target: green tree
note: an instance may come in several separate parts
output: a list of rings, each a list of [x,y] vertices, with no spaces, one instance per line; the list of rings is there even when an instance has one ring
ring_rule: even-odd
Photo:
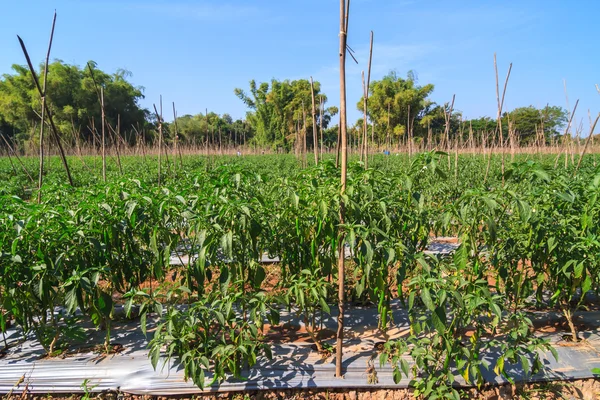
[[[434,84],[419,85],[413,72],[409,72],[406,79],[400,78],[394,70],[380,80],[371,82],[369,89],[368,118],[375,123],[375,133],[379,141],[385,141],[388,137],[392,140],[394,136],[398,139],[407,133],[407,122],[412,126],[415,136],[426,132],[419,122],[425,117],[425,112],[433,103],[427,99],[434,89]],[[358,111],[363,109],[363,98],[357,104]]]
[[[247,116],[247,121],[251,124],[254,131],[256,143],[262,146],[270,145],[274,148],[290,149],[295,140],[298,128],[306,130],[307,140],[308,145],[312,144],[312,133],[311,93],[310,82],[304,79],[292,81],[288,80],[280,81],[274,79],[269,83],[265,82],[258,84],[254,80],[250,81],[250,90],[248,94],[240,88],[235,89],[236,96],[242,100],[250,110]],[[321,102],[326,103],[327,97],[321,93],[319,82],[314,81],[314,87],[317,109],[321,108]],[[329,107],[323,116],[323,129],[327,127],[332,116],[337,113],[337,108]],[[306,113],[306,126],[304,126],[304,113]]]
[[[504,113],[503,118],[503,126],[508,127],[508,123],[509,117],[516,133],[520,139],[521,143],[530,143],[536,140],[538,131],[543,128],[545,137],[547,141],[560,135],[562,130],[567,122],[567,111],[561,107],[557,106],[547,106],[542,109],[538,109],[532,105],[527,107],[519,107],[508,113]]]
[[[89,61],[91,69],[67,64],[57,59],[48,66],[47,101],[52,112],[54,121],[64,140],[72,140],[80,131],[82,140],[90,140],[92,136],[92,126],[99,128],[101,124],[101,110],[94,79],[98,88],[103,87],[107,122],[115,129],[119,120],[123,130],[131,130],[133,125],[143,126],[147,123],[148,111],[139,106],[139,100],[144,98],[143,88],[132,85],[128,80],[131,76],[131,72],[119,70],[113,74],[108,74],[98,69],[95,62]],[[0,79],[0,124],[2,131],[21,140],[34,139],[33,129],[39,122],[41,103],[28,69],[19,65],[12,65],[14,73],[3,75]],[[44,68],[41,64],[39,75]]]

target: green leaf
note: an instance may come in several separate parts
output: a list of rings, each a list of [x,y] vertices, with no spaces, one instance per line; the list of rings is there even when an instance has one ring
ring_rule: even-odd
[[[393,371],[393,379],[396,384],[400,383],[402,379],[401,370],[396,366]]]
[[[429,289],[427,287],[423,287],[421,290],[421,298],[424,304],[429,311],[434,311],[436,308],[432,300]]]
[[[446,314],[444,308],[440,306],[436,308],[434,312],[431,315],[431,317],[433,325],[439,334],[443,334],[446,330]]]
[[[266,276],[266,273],[264,268],[260,265],[258,265],[255,273],[254,280],[254,284],[256,287],[260,287]]]

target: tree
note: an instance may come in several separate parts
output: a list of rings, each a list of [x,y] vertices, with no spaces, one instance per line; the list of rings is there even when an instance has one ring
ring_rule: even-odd
[[[128,80],[131,76],[130,71],[118,70],[113,74],[108,74],[98,69],[96,63],[89,61],[90,68],[82,68],[55,60],[48,68],[47,98],[48,106],[52,110],[54,122],[64,140],[70,140],[81,130],[83,140],[90,140],[92,136],[91,126],[101,126],[101,111],[96,87],[103,87],[106,109],[106,120],[115,129],[120,118],[121,127],[130,130],[132,125],[145,125],[149,117],[148,111],[140,107],[139,102],[144,96],[142,87],[133,86]],[[2,131],[22,141],[35,139],[31,129],[39,123],[38,110],[42,107],[28,69],[19,65],[13,65],[14,74],[4,74],[0,80],[0,124]],[[40,71],[44,68],[41,64]]]
[[[503,115],[503,126],[508,126],[508,121],[509,117],[514,129],[521,142],[525,144],[535,141],[538,132],[543,127],[545,139],[548,143],[551,138],[555,138],[560,135],[562,130],[567,122],[567,111],[561,107],[557,106],[547,106],[541,110],[533,106],[517,108],[510,112]]]
[[[264,83],[257,84],[255,80],[250,81],[250,90],[248,94],[240,88],[235,89],[236,96],[242,100],[251,111],[246,116],[254,131],[256,143],[262,146],[270,145],[274,148],[282,148],[289,150],[296,139],[296,131],[301,130],[301,135],[306,133],[307,139],[312,137],[311,95],[310,81],[304,79],[292,81],[288,80],[280,81],[274,79],[269,83]],[[315,80],[314,85],[317,109],[321,107],[321,102],[326,103],[327,97],[320,92],[320,83]],[[323,115],[323,128],[327,128],[332,116],[337,113],[337,108],[329,107]],[[306,111],[306,122],[303,116]],[[312,143],[312,140],[307,140],[307,143]]]
[[[567,111],[561,107],[548,105],[542,109],[538,109],[533,106],[515,108],[513,111],[503,113],[502,120],[503,134],[506,139],[508,136],[509,120],[521,144],[529,144],[535,141],[541,129],[543,129],[546,142],[549,143],[552,138],[555,138],[562,134],[567,121]],[[484,133],[489,134],[497,134],[492,138],[497,141],[499,137],[497,130],[497,121],[489,117],[482,117],[465,121],[465,126],[471,125],[474,133],[479,136]]]
[[[375,123],[375,134],[380,142],[394,136],[398,138],[406,134],[408,124],[415,130],[414,134],[420,134],[424,131],[419,123],[425,115],[424,111],[433,104],[428,100],[428,96],[434,91],[434,85],[430,84],[422,86],[418,85],[415,75],[411,70],[407,75],[407,79],[400,78],[394,70],[378,81],[372,81],[369,90],[368,118]],[[360,111],[363,107],[363,98],[356,105]]]

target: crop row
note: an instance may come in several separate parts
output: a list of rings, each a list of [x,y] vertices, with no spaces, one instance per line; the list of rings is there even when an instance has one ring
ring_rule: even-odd
[[[518,362],[526,371],[535,373],[542,368],[539,350],[553,351],[550,343],[536,336],[527,312],[533,309],[557,309],[565,316],[574,341],[578,338],[572,313],[585,304],[585,293],[598,290],[600,247],[598,235],[600,176],[590,155],[579,170],[551,169],[553,159],[516,160],[502,177],[497,161],[462,155],[457,169],[447,164],[446,155],[430,152],[408,160],[391,157],[376,158],[367,171],[358,163],[351,164],[345,198],[344,240],[339,239],[339,171],[331,160],[302,170],[290,158],[280,157],[211,161],[188,159],[184,169],[173,169],[162,187],[157,185],[146,163],[132,158],[124,164],[137,179],[111,175],[110,184],[98,183],[90,171],[92,159],[75,174],[80,183],[75,189],[62,184],[56,175],[47,179],[42,203],[30,201],[32,192],[0,161],[0,174],[8,183],[0,198],[0,327],[3,332],[9,320],[17,324],[25,335],[34,335],[50,356],[61,352],[73,341],[85,337],[81,322],[87,319],[106,332],[105,351],[110,351],[115,306],[122,301],[128,316],[138,315],[144,334],[150,317],[157,325],[150,343],[150,359],[156,367],[161,354],[179,359],[187,377],[200,387],[219,382],[230,374],[239,377],[243,368],[254,365],[260,356],[270,357],[270,348],[261,335],[264,323],[278,324],[280,307],[287,307],[301,315],[320,352],[328,349],[317,339],[318,315],[329,312],[335,302],[337,254],[340,246],[348,246],[352,273],[346,278],[346,300],[374,305],[379,315],[379,328],[384,331],[394,326],[391,309],[394,299],[399,299],[410,315],[411,336],[386,342],[379,361],[395,366],[394,379],[410,375],[418,394],[456,395],[451,386],[458,371],[467,382],[482,385],[488,350],[501,354],[492,369],[504,376]],[[461,245],[451,257],[436,257],[423,253],[433,235],[455,235]],[[279,257],[277,280],[269,280],[264,266],[259,261],[266,254]],[[172,254],[197,256],[181,257],[183,268],[171,266]],[[408,354],[414,362],[412,368],[404,359]]]

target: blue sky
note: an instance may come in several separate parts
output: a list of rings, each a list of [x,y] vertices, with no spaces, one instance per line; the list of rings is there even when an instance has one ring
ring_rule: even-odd
[[[150,109],[162,93],[164,103],[176,102],[179,115],[203,112],[207,108],[218,113],[229,113],[235,118],[245,115],[245,106],[233,94],[235,87],[248,88],[248,80],[295,79],[312,77],[321,82],[331,104],[337,104],[339,99],[338,60],[339,2],[335,0],[120,0],[34,0],[30,1],[5,1],[0,16],[0,74],[9,72],[13,63],[25,63],[15,34],[24,38],[34,62],[43,61],[54,8],[58,14],[52,57],[81,66],[92,59],[107,73],[123,67],[133,72],[132,83],[146,87],[144,105]],[[432,99],[441,104],[456,95],[455,107],[468,118],[486,115],[495,116],[496,106],[493,54],[497,51],[501,81],[505,77],[509,62],[514,63],[505,107],[558,105],[566,107],[563,78],[567,83],[570,106],[580,99],[576,122],[582,121],[588,130],[588,107],[594,116],[600,109],[600,96],[594,86],[600,79],[597,20],[600,14],[600,0],[559,1],[517,0],[478,1],[353,0],[351,6],[349,43],[356,52],[360,65],[348,64],[348,99],[351,105],[350,121],[360,117],[354,106],[361,95],[361,70],[366,69],[370,29],[375,32],[372,79],[377,79],[393,69],[403,76],[409,70],[416,70],[420,84],[432,83],[436,86]]]

